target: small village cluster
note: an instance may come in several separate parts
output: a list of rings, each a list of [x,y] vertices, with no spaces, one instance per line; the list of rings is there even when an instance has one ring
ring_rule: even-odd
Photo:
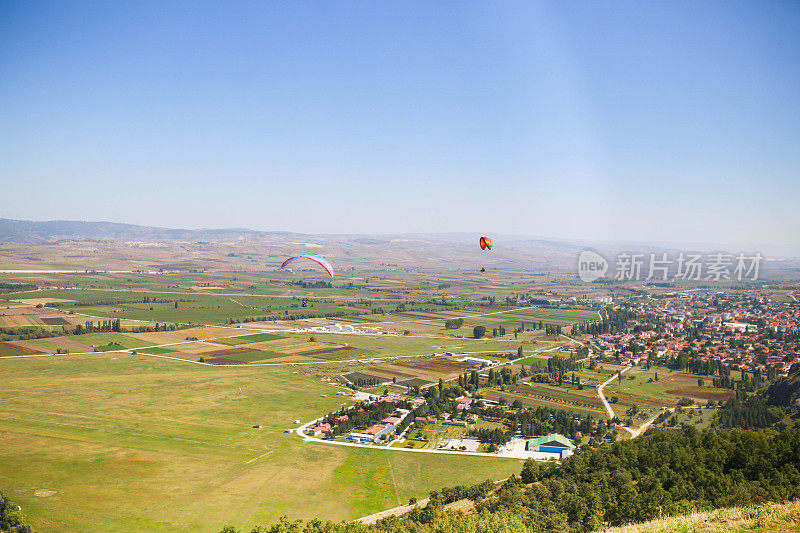
[[[412,415],[413,410],[425,404],[425,398],[420,397],[410,401],[412,409],[397,408],[391,415],[384,418],[378,423],[372,425],[361,431],[354,431],[349,433],[347,440],[358,443],[377,443],[398,435],[397,431],[400,425],[408,416]],[[413,420],[417,422],[465,427],[478,421],[478,414],[471,414],[464,420],[459,420],[452,418],[450,413],[444,412],[437,417],[416,416]],[[322,423],[307,431],[310,436],[319,436],[333,431],[334,427],[329,423]],[[388,395],[374,401],[380,403],[398,404],[407,400],[397,395]],[[456,399],[458,411],[467,409],[474,399],[467,397],[460,397]],[[343,422],[348,420],[349,415],[345,414],[336,418],[336,422]]]
[[[395,444],[402,444],[407,433],[415,428],[425,427],[430,424],[468,429],[473,426],[481,419],[477,413],[468,413],[473,403],[487,407],[496,406],[496,402],[464,396],[455,398],[455,413],[442,412],[435,416],[415,416],[415,411],[426,403],[426,399],[421,397],[410,400],[394,394],[390,394],[380,397],[374,397],[367,401],[367,405],[377,404],[406,405],[410,408],[395,407],[389,415],[365,428],[358,428],[340,437],[345,441],[352,444],[391,446]],[[529,439],[525,439],[513,437],[492,452],[500,455],[527,458],[531,457],[542,460],[563,458],[571,455],[576,446],[568,437],[555,433]],[[325,416],[313,427],[306,430],[306,434],[311,437],[334,439],[338,424],[349,422],[352,415],[364,413],[365,409],[357,404],[349,408],[350,414],[339,414],[330,422],[324,422]],[[463,434],[459,438],[445,439],[434,449],[429,451],[460,451],[477,452],[480,444],[480,437]]]

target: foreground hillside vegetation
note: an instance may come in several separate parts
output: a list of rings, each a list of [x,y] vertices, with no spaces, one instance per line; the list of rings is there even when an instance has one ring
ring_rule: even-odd
[[[800,501],[794,501],[784,504],[765,504],[754,506],[721,509],[659,519],[639,524],[633,524],[604,530],[605,533],[720,533],[750,531],[797,531],[800,527]]]
[[[709,430],[701,433],[687,426],[682,431],[654,433],[635,440],[621,441],[570,457],[560,465],[526,462],[520,477],[513,476],[493,491],[480,490],[486,484],[470,488],[464,487],[432,492],[427,507],[414,509],[404,517],[388,517],[373,525],[311,521],[307,522],[283,520],[272,526],[255,526],[252,533],[324,532],[329,533],[426,532],[544,532],[567,531],[584,532],[713,509],[788,501],[800,498],[800,431],[793,430],[757,432],[741,430]],[[466,515],[445,511],[443,505],[468,497],[474,502],[473,513]]]

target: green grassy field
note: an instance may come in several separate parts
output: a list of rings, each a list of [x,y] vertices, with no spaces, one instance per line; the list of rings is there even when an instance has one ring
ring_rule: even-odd
[[[450,439],[458,439],[462,438],[467,434],[468,428],[459,427],[457,426],[445,425],[440,422],[433,424],[428,424],[421,430],[411,432],[415,435],[419,432],[427,441],[423,447],[430,449],[435,449],[441,444]]]
[[[223,339],[218,339],[216,342],[223,344],[232,345],[244,344],[261,342],[286,338],[285,336],[278,335],[267,333],[262,333],[260,334],[255,334]]]
[[[152,354],[161,355],[169,353],[174,353],[178,351],[176,350],[164,347],[152,347],[150,348],[146,348],[140,351]]]
[[[605,389],[604,394],[608,397],[616,395],[620,397],[620,403],[627,405],[659,405],[672,406],[682,397],[688,397],[704,403],[710,398],[717,400],[726,399],[733,395],[732,391],[710,387],[713,378],[706,376],[699,376],[671,370],[665,367],[655,366],[648,370],[637,368],[623,374],[621,382],[614,379]],[[703,379],[704,387],[698,387],[698,379]],[[658,381],[654,380],[658,374]]]
[[[4,491],[20,504],[38,531],[217,531],[228,522],[248,531],[255,522],[272,522],[283,513],[292,517],[353,518],[393,506],[439,487],[505,477],[521,468],[518,460],[406,453],[302,443],[296,435],[282,433],[297,418],[308,421],[349,401],[313,374],[296,374],[291,368],[239,367],[204,367],[144,356],[116,353],[97,353],[92,355],[0,360],[0,373],[4,386],[0,417],[0,473]],[[256,423],[265,425],[260,431],[250,427]]]

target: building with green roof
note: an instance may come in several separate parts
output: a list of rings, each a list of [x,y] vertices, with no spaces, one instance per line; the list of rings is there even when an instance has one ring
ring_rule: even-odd
[[[528,439],[526,445],[526,450],[531,451],[555,452],[554,448],[565,449],[573,450],[576,446],[571,440],[560,434],[554,433],[544,436]]]

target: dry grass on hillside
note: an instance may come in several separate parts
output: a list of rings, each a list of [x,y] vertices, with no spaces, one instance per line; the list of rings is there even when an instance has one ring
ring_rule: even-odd
[[[800,531],[800,500],[783,504],[768,504],[761,506],[723,509],[655,520],[650,522],[606,529],[604,533],[659,533],[663,532],[684,533],[704,533],[758,531]]]

